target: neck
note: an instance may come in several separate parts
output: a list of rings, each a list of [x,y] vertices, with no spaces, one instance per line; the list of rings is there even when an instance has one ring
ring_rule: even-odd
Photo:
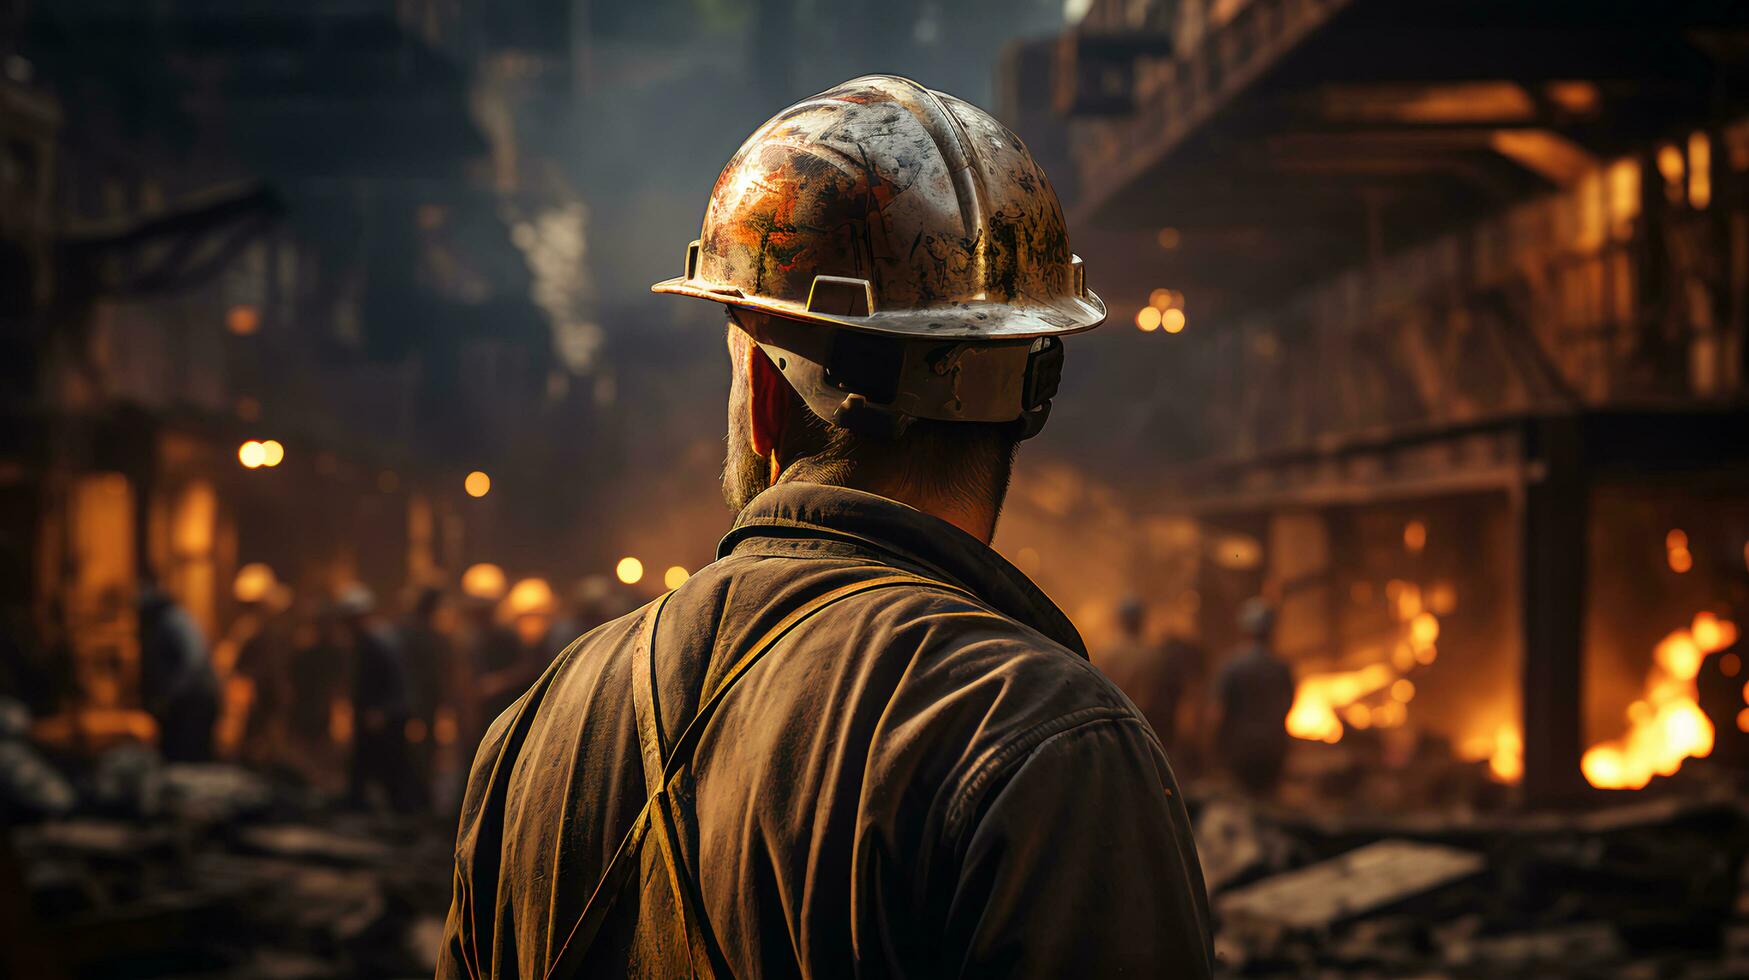
[[[832,478],[826,474],[812,472],[804,465],[791,465],[783,469],[775,482],[794,482],[803,481],[830,484],[877,495],[899,502],[949,523],[986,545],[992,544],[1000,506],[993,503],[972,507],[959,500],[936,495],[918,493],[910,488],[881,481],[868,481],[851,478]]]
[[[990,545],[993,540],[997,516],[996,510],[993,506],[969,507],[956,500],[937,499],[905,493],[902,489],[872,487],[860,488],[898,501],[953,525],[986,545]]]

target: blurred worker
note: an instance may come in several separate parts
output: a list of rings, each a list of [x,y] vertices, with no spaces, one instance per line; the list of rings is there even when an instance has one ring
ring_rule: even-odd
[[[639,605],[617,582],[604,575],[592,575],[579,580],[570,593],[568,611],[554,622],[549,644],[555,653],[563,649],[573,640],[631,611]]]
[[[430,790],[443,786],[438,770],[447,768],[450,760],[444,757],[445,745],[453,744],[456,721],[455,700],[463,693],[465,681],[458,677],[457,657],[443,620],[446,601],[444,589],[434,586],[420,587],[399,633],[408,676],[409,714],[406,731],[410,757],[419,785]]]
[[[235,661],[235,676],[247,683],[249,693],[246,717],[242,729],[242,756],[255,764],[275,767],[289,762],[292,700],[295,696],[292,679],[295,644],[295,626],[291,612],[296,596],[288,585],[276,582],[257,599],[247,602],[239,620],[249,617],[254,621],[240,641]]]
[[[375,598],[367,587],[355,583],[344,588],[334,602],[340,636],[351,654],[353,672],[353,755],[349,778],[349,796],[355,804],[371,804],[378,795],[392,808],[405,813],[422,804],[423,791],[409,760],[405,732],[411,709],[406,667],[398,635],[387,624],[374,619]]]
[[[208,762],[212,754],[214,728],[218,715],[218,686],[203,637],[191,616],[164,591],[150,584],[141,589],[138,600],[142,704],[158,725],[161,752],[168,762]]]
[[[516,667],[521,651],[516,633],[497,622],[498,598],[493,596],[469,594],[461,602],[462,623],[457,643],[468,677],[466,696],[459,705],[463,713],[461,724],[462,739],[468,749],[478,744],[488,724],[526,689],[506,679],[518,674]],[[463,753],[471,758],[471,751]]]
[[[1294,681],[1291,669],[1273,651],[1271,644],[1275,620],[1274,609],[1266,599],[1252,598],[1241,605],[1238,617],[1239,630],[1248,638],[1247,643],[1228,658],[1216,675],[1217,751],[1229,772],[1248,793],[1262,798],[1273,794],[1278,783],[1288,746],[1286,719],[1294,698]]]
[[[1120,600],[1116,614],[1117,639],[1094,657],[1096,664],[1136,705],[1162,739],[1172,727],[1171,719],[1163,717],[1154,709],[1160,686],[1158,650],[1146,639],[1146,608],[1136,596],[1126,595]]]
[[[1118,640],[1095,659],[1101,669],[1139,708],[1176,762],[1178,758],[1178,734],[1182,727],[1181,708],[1189,702],[1187,695],[1201,667],[1202,651],[1186,640],[1173,636],[1163,644],[1151,643],[1146,636],[1146,608],[1136,596],[1125,596],[1118,608]]]
[[[1060,374],[1063,335],[1099,325],[1106,310],[1084,282],[1051,187],[1017,138],[980,109],[898,77],[869,75],[797,105],[754,133],[722,173],[681,277],[655,289],[727,303],[731,381],[725,495],[740,514],[713,562],[655,604],[596,630],[490,729],[475,760],[458,837],[454,895],[438,977],[579,976],[1209,976],[1213,965],[1200,867],[1171,769],[1143,717],[1089,661],[1077,631],[1048,598],[989,548],[1017,443],[1042,427]]]

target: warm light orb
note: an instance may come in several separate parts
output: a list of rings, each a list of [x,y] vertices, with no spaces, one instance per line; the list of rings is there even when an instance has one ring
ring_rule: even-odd
[[[260,443],[262,457],[261,465],[267,467],[274,467],[280,464],[285,456],[285,448],[279,441],[270,439]]]
[[[265,465],[265,451],[262,443],[255,440],[249,440],[240,446],[238,452],[239,462],[246,468],[255,469]]]
[[[467,568],[461,579],[461,591],[469,597],[495,601],[504,594],[507,586],[507,578],[504,572],[499,566],[489,563],[478,563]]]
[[[237,602],[250,603],[263,601],[277,584],[276,574],[270,566],[262,563],[250,563],[241,567],[234,578],[233,593]]]
[[[1418,520],[1412,520],[1405,525],[1403,536],[1405,548],[1412,553],[1419,553],[1425,548],[1427,537],[1427,530],[1425,524]]]
[[[555,606],[555,597],[550,585],[546,580],[538,577],[530,577],[518,581],[509,591],[504,601],[505,613],[512,617],[550,613]]]
[[[1162,320],[1162,312],[1154,306],[1147,306],[1138,311],[1135,321],[1137,328],[1144,332],[1152,332],[1160,327]]]
[[[665,569],[663,580],[665,588],[672,590],[678,588],[687,581],[690,575],[687,569],[681,566],[675,565]]]
[[[233,306],[227,311],[226,320],[227,329],[233,334],[239,336],[248,336],[257,332],[260,320],[258,311],[254,306],[243,304]]]
[[[1186,317],[1182,309],[1172,308],[1165,311],[1161,316],[1161,326],[1168,334],[1178,334],[1186,327]]]
[[[642,562],[637,558],[628,556],[620,559],[616,566],[615,572],[617,577],[622,583],[630,585],[642,581],[644,570]]]
[[[464,487],[467,494],[472,497],[477,498],[485,497],[491,488],[491,479],[485,472],[477,470],[468,473],[464,481]]]

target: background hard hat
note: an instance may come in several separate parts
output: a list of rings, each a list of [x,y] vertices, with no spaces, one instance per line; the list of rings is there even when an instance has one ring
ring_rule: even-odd
[[[1093,328],[1105,319],[1105,306],[1085,284],[1080,260],[1070,252],[1062,210],[1047,178],[1019,139],[987,113],[955,98],[895,76],[872,75],[844,83],[778,113],[748,138],[721,173],[707,207],[700,239],[687,249],[684,276],[653,285],[652,290],[704,298],[793,318],[906,337],[1004,340],[1067,334]]]
[[[1276,620],[1276,612],[1272,603],[1261,597],[1254,597],[1244,601],[1239,607],[1236,619],[1241,632],[1249,637],[1265,638],[1273,631]]]

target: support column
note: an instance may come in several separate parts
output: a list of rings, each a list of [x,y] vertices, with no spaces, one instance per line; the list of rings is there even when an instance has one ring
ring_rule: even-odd
[[[1528,472],[1517,501],[1524,764],[1523,789],[1526,804],[1554,804],[1579,798],[1585,789],[1579,766],[1582,749],[1581,710],[1585,581],[1588,563],[1589,487],[1585,472],[1580,419],[1569,417],[1536,419],[1525,426],[1523,450]]]

